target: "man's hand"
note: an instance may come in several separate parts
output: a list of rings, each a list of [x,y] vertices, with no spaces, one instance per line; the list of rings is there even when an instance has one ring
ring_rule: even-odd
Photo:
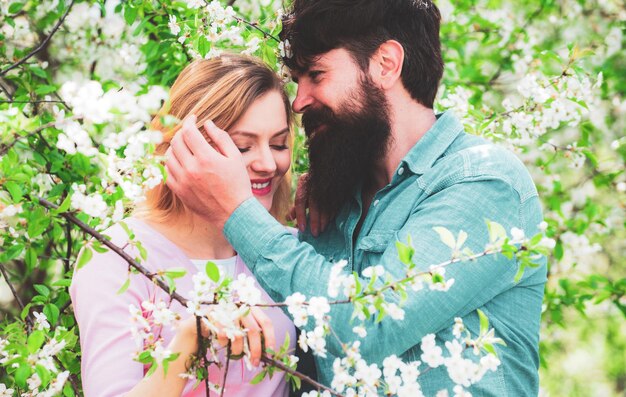
[[[167,185],[183,202],[188,208],[217,226],[222,228],[230,215],[241,203],[252,196],[250,181],[242,156],[228,134],[215,126],[212,121],[207,121],[204,126],[210,145],[196,126],[196,117],[192,114],[184,121],[180,131],[172,139],[167,155],[166,169],[168,174]]]
[[[313,236],[317,237],[319,233],[323,232],[331,219],[331,216],[320,211],[312,200],[309,199],[309,195],[307,189],[307,182],[308,174],[304,173],[299,177],[295,198],[294,206],[291,210],[289,216],[289,220],[295,220],[298,228],[301,233],[306,229],[307,219],[306,214],[308,208],[309,214],[310,230]]]

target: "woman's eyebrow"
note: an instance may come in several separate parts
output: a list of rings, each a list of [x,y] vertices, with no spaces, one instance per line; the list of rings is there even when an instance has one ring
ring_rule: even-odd
[[[246,137],[255,137],[259,134],[258,133],[240,130],[237,130],[230,133],[231,136],[240,135]],[[285,128],[273,134],[272,133],[272,138],[274,138],[287,133],[290,132],[289,127],[285,127]]]

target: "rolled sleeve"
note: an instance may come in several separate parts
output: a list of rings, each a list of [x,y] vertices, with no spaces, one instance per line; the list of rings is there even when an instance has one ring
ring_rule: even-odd
[[[252,272],[258,262],[258,258],[267,250],[272,241],[283,235],[287,235],[292,236],[286,228],[282,225],[254,198],[250,198],[239,205],[226,222],[223,230],[225,236]]]

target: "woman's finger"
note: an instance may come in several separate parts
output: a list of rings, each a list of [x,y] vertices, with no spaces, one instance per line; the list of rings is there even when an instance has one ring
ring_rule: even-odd
[[[249,314],[241,319],[242,324],[247,330],[247,335],[250,351],[250,360],[253,366],[257,366],[260,364],[260,360],[262,353],[262,343],[261,339],[262,337],[261,330],[253,315]]]
[[[276,350],[276,346],[275,333],[273,323],[269,317],[260,307],[254,307],[251,309],[251,313],[254,317],[261,330],[263,337],[264,345],[265,349]]]

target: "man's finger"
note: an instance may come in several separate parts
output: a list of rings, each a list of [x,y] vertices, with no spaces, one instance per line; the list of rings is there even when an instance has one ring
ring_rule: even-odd
[[[264,341],[265,349],[270,349],[275,352],[276,347],[275,334],[274,329],[274,325],[269,317],[260,307],[254,307],[251,309],[251,313],[254,317],[258,325],[260,326]]]
[[[297,188],[296,190],[294,206],[295,210],[295,215],[297,226],[300,232],[304,232],[306,228],[306,213],[308,197],[308,194],[306,190],[306,179],[309,174],[303,174],[298,180]]]
[[[320,211],[317,207],[314,202],[310,201],[309,204],[309,224],[310,230],[313,236],[317,237],[320,231],[321,215]]]
[[[250,351],[250,360],[253,366],[257,366],[259,365],[262,352],[261,329],[251,314],[250,314],[242,318],[242,324],[247,330],[247,334]]]
[[[192,153],[196,155],[203,153],[211,153],[215,151],[207,141],[200,130],[196,126],[196,118],[194,114],[186,118],[180,131],[174,138],[179,136]]]
[[[288,221],[292,221],[296,220],[296,207],[294,206],[292,206],[286,216],[286,220]]]
[[[194,158],[194,154],[185,142],[183,138],[183,134],[185,127],[178,133],[174,136],[170,142],[168,161],[173,155],[177,159],[179,163],[183,168],[187,168],[196,161]]]
[[[228,133],[220,129],[210,120],[204,123],[204,127],[208,137],[214,144],[216,149],[225,156],[230,157],[236,156],[240,156],[241,154],[236,146],[230,137]]]
[[[169,181],[173,179],[173,183],[174,182],[179,179],[182,174],[182,166],[176,157],[174,153],[170,147],[166,153],[167,160],[165,164],[167,175],[167,181],[169,186]]]
[[[322,213],[320,214],[320,218],[319,231],[320,233],[324,231],[328,225],[331,219],[331,218],[328,214],[324,213]]]

